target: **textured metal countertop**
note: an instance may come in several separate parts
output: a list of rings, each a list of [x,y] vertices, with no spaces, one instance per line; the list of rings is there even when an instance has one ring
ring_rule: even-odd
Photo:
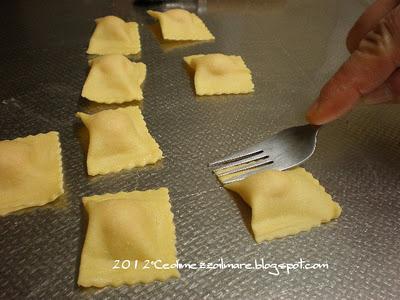
[[[344,0],[202,1],[186,4],[189,8],[197,10],[215,36],[216,42],[187,44],[160,44],[151,18],[145,14],[145,7],[132,5],[131,1],[2,1],[0,26],[0,140],[55,130],[61,133],[66,193],[60,199],[44,207],[25,210],[0,219],[1,237],[0,298],[79,298],[84,297],[109,298],[118,297],[163,299],[168,297],[181,299],[218,298],[305,298],[394,299],[400,297],[400,106],[361,107],[346,117],[327,126],[321,132],[316,155],[304,166],[317,177],[344,209],[339,220],[295,236],[257,245],[249,231],[250,209],[236,196],[221,188],[216,179],[206,166],[208,162],[255,142],[272,133],[304,121],[304,113],[324,82],[347,56],[344,44],[346,33],[368,1]],[[81,289],[76,285],[80,255],[87,221],[80,202],[83,195],[154,188],[161,186],[169,187],[176,227],[178,257],[184,262],[216,262],[221,258],[229,262],[244,263],[263,258],[270,263],[291,263],[301,259],[329,264],[329,270],[299,270],[274,276],[263,270],[181,270],[181,279],[128,287],[96,289]],[[88,69],[85,50],[94,27],[94,18],[110,14],[139,22],[143,49],[141,57],[133,57],[147,64],[148,72],[144,88],[143,112],[150,130],[163,149],[165,160],[153,166],[106,176],[90,177],[86,176],[85,157],[79,138],[81,125],[74,115],[78,111],[98,111],[108,106],[92,104],[79,96]],[[188,54],[220,52],[241,55],[253,73],[256,93],[240,96],[195,97],[192,80],[182,62],[182,57]]]

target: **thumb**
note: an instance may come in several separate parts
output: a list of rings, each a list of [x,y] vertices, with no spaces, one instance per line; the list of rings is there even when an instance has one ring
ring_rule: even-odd
[[[368,94],[383,84],[396,69],[400,60],[400,8],[396,7],[370,32],[361,41],[358,47],[330,80],[326,84],[322,89],[320,95],[316,101],[309,109],[307,116],[308,121],[313,124],[323,124],[331,121],[343,115],[352,109],[355,105],[361,101],[361,97]]]
[[[398,68],[389,78],[389,79],[376,89],[370,93],[362,97],[362,102],[366,104],[370,104],[393,103],[400,103],[400,71]]]

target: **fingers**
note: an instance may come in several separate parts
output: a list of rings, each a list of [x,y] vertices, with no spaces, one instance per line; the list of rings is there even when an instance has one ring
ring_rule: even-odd
[[[369,6],[356,22],[350,31],[348,35],[346,43],[348,48],[351,53],[358,48],[360,42],[368,32],[370,32],[379,22],[383,18],[394,8],[399,4],[400,4],[400,0],[376,0],[373,4]]]
[[[361,96],[366,95],[383,84],[395,70],[400,62],[400,10],[397,6],[376,27],[373,31],[369,32],[363,40],[361,40],[359,47],[342,66],[332,78],[322,89],[319,97],[309,110],[307,116],[308,121],[313,124],[321,124],[329,122],[341,116],[353,108],[360,100]]]
[[[400,103],[400,71],[398,68],[389,78],[389,79],[380,86],[370,93],[362,97],[362,102],[366,104],[370,104],[393,103]]]

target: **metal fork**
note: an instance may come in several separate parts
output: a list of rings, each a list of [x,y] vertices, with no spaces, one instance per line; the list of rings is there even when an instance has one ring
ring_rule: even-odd
[[[321,126],[313,125],[304,125],[302,126],[292,127],[281,131],[259,143],[225,157],[209,164],[210,167],[221,166],[213,171],[218,176],[231,175],[226,179],[221,179],[223,184],[226,184],[242,180],[251,175],[267,169],[285,170],[299,165],[311,157],[315,150],[316,146],[318,132]]]

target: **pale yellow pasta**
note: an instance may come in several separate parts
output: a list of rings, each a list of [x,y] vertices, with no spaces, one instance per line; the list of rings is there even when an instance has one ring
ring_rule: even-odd
[[[254,85],[252,81],[251,71],[246,66],[243,60],[240,56],[217,54],[211,54],[203,55],[201,54],[184,57],[184,61],[189,65],[189,67],[195,70],[194,80],[196,93],[198,95],[212,95],[249,93],[254,91]]]
[[[108,54],[121,54],[126,55],[139,53],[141,50],[140,38],[139,34],[138,25],[136,22],[127,22],[115,16],[106,16],[95,20],[97,25],[94,32],[91,37],[87,51],[88,54],[97,54],[101,55]]]
[[[309,230],[313,227],[339,217],[341,213],[341,208],[338,203],[333,201],[331,197],[313,176],[303,168],[297,168],[287,171],[281,171],[269,170],[250,176],[242,181],[237,182],[226,185],[226,188],[239,194],[242,198],[252,209],[252,217],[251,224],[254,235],[257,242],[278,238],[299,233],[299,232]]]
[[[171,9],[164,12],[149,10],[146,12],[151,16],[159,20],[162,33],[164,40],[211,40],[215,39],[214,37],[200,18],[196,15],[185,10],[181,9]]]
[[[163,281],[173,277],[179,277],[179,272],[176,266],[175,230],[167,188],[161,188],[156,190],[125,192],[114,194],[97,195],[83,198],[83,202],[89,217],[88,227],[81,257],[78,285],[86,287],[92,286],[103,287],[108,285],[117,286],[124,284],[147,283],[157,280]],[[150,262],[155,262],[154,266]]]
[[[140,109],[132,106],[133,107],[120,108],[113,110],[105,110],[95,114],[90,115],[83,113],[77,113],[77,115],[89,130],[89,144],[87,162],[88,175],[93,175],[117,172],[123,169],[129,169],[155,163],[162,158],[162,152],[157,143],[149,133],[142,115]]]
[[[146,65],[142,63],[135,63],[130,61],[129,59],[122,55],[114,54],[116,55],[107,55],[96,58],[91,61],[91,68],[82,90],[82,96],[92,101],[100,103],[119,103],[128,102],[134,100],[142,100],[143,96],[141,86],[145,79],[146,75]]]
[[[54,200],[64,193],[63,186],[63,179],[61,151],[58,132],[47,132],[49,133],[8,140],[0,141],[0,215],[3,216],[7,214],[24,208],[43,205]]]

